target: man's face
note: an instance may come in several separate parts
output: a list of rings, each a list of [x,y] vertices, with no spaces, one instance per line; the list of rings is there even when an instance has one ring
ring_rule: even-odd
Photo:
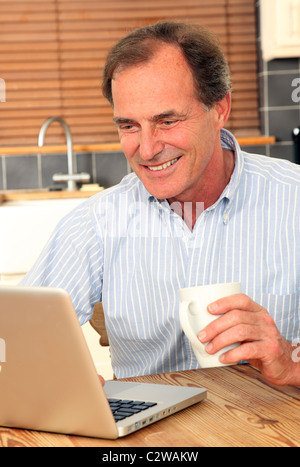
[[[117,125],[122,149],[131,167],[151,194],[159,199],[169,199],[181,201],[202,201],[198,197],[199,190],[213,177],[219,131],[221,126],[217,107],[207,111],[197,98],[192,74],[180,50],[173,46],[163,45],[150,62],[122,70],[112,80],[112,90],[114,105],[114,120]]]

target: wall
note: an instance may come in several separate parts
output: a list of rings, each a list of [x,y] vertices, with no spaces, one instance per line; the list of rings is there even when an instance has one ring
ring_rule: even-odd
[[[34,189],[47,188],[53,186],[60,187],[64,187],[64,185],[52,183],[52,177],[54,173],[67,173],[67,154],[43,154],[45,155],[4,156],[0,157],[0,190],[29,189]],[[127,162],[124,155],[120,152],[109,152],[107,153],[77,153],[76,155],[78,172],[88,172],[91,176],[91,182],[99,184],[106,187],[111,186],[119,182],[128,171]]]
[[[293,85],[294,80],[300,77],[300,58],[277,59],[267,62],[262,59],[261,50],[260,23],[260,1],[256,1],[257,15],[258,52],[259,108],[262,134],[276,137],[276,143],[264,147],[256,148],[254,152],[262,152],[269,156],[289,160],[295,163],[294,145],[292,138],[292,132],[293,128],[300,126],[300,105],[299,98],[295,100],[295,91],[298,91]]]
[[[260,111],[262,132],[267,135],[272,135],[276,136],[277,143],[266,148],[266,151],[268,156],[283,158],[293,161],[295,161],[294,147],[292,139],[292,130],[300,125],[300,105],[292,94],[298,89],[293,86],[294,79],[300,77],[300,60],[297,58],[289,59],[278,59],[267,62],[262,62],[259,75],[260,89]]]
[[[57,115],[65,119],[71,130],[74,144],[90,144],[117,141],[117,130],[112,121],[112,108],[101,94],[100,83],[106,55],[114,43],[132,29],[162,20],[188,21],[206,26],[218,35],[231,67],[235,92],[233,96],[235,103],[229,125],[235,129],[250,129],[252,134],[258,132],[259,122],[257,105],[256,52],[255,0],[121,0],[74,1],[66,0],[0,0],[0,41],[1,45],[0,54],[1,65],[0,76],[6,82],[6,104],[1,106],[0,119],[0,146],[35,145],[39,129],[46,118],[52,115]],[[47,132],[47,144],[63,144],[66,136],[60,127],[52,126]]]

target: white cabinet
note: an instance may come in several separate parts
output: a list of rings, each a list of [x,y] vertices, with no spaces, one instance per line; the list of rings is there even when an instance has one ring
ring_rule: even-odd
[[[261,36],[263,59],[268,61],[277,58],[281,58],[300,57],[300,0],[261,0]]]
[[[86,199],[75,199],[41,200],[7,201],[0,205],[0,276],[5,275],[12,275],[23,274],[29,271],[38,257],[58,222],[69,212]]]

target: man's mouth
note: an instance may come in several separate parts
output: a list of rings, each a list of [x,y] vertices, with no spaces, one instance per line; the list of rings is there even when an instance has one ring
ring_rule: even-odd
[[[148,169],[152,171],[157,171],[165,169],[171,166],[178,161],[180,157],[178,157],[161,165],[155,166],[147,166]]]

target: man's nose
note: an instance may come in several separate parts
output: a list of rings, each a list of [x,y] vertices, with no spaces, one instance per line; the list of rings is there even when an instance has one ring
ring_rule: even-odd
[[[140,156],[143,160],[148,161],[152,159],[164,149],[164,143],[161,141],[159,133],[156,129],[150,128],[140,130],[140,142],[139,146]]]

